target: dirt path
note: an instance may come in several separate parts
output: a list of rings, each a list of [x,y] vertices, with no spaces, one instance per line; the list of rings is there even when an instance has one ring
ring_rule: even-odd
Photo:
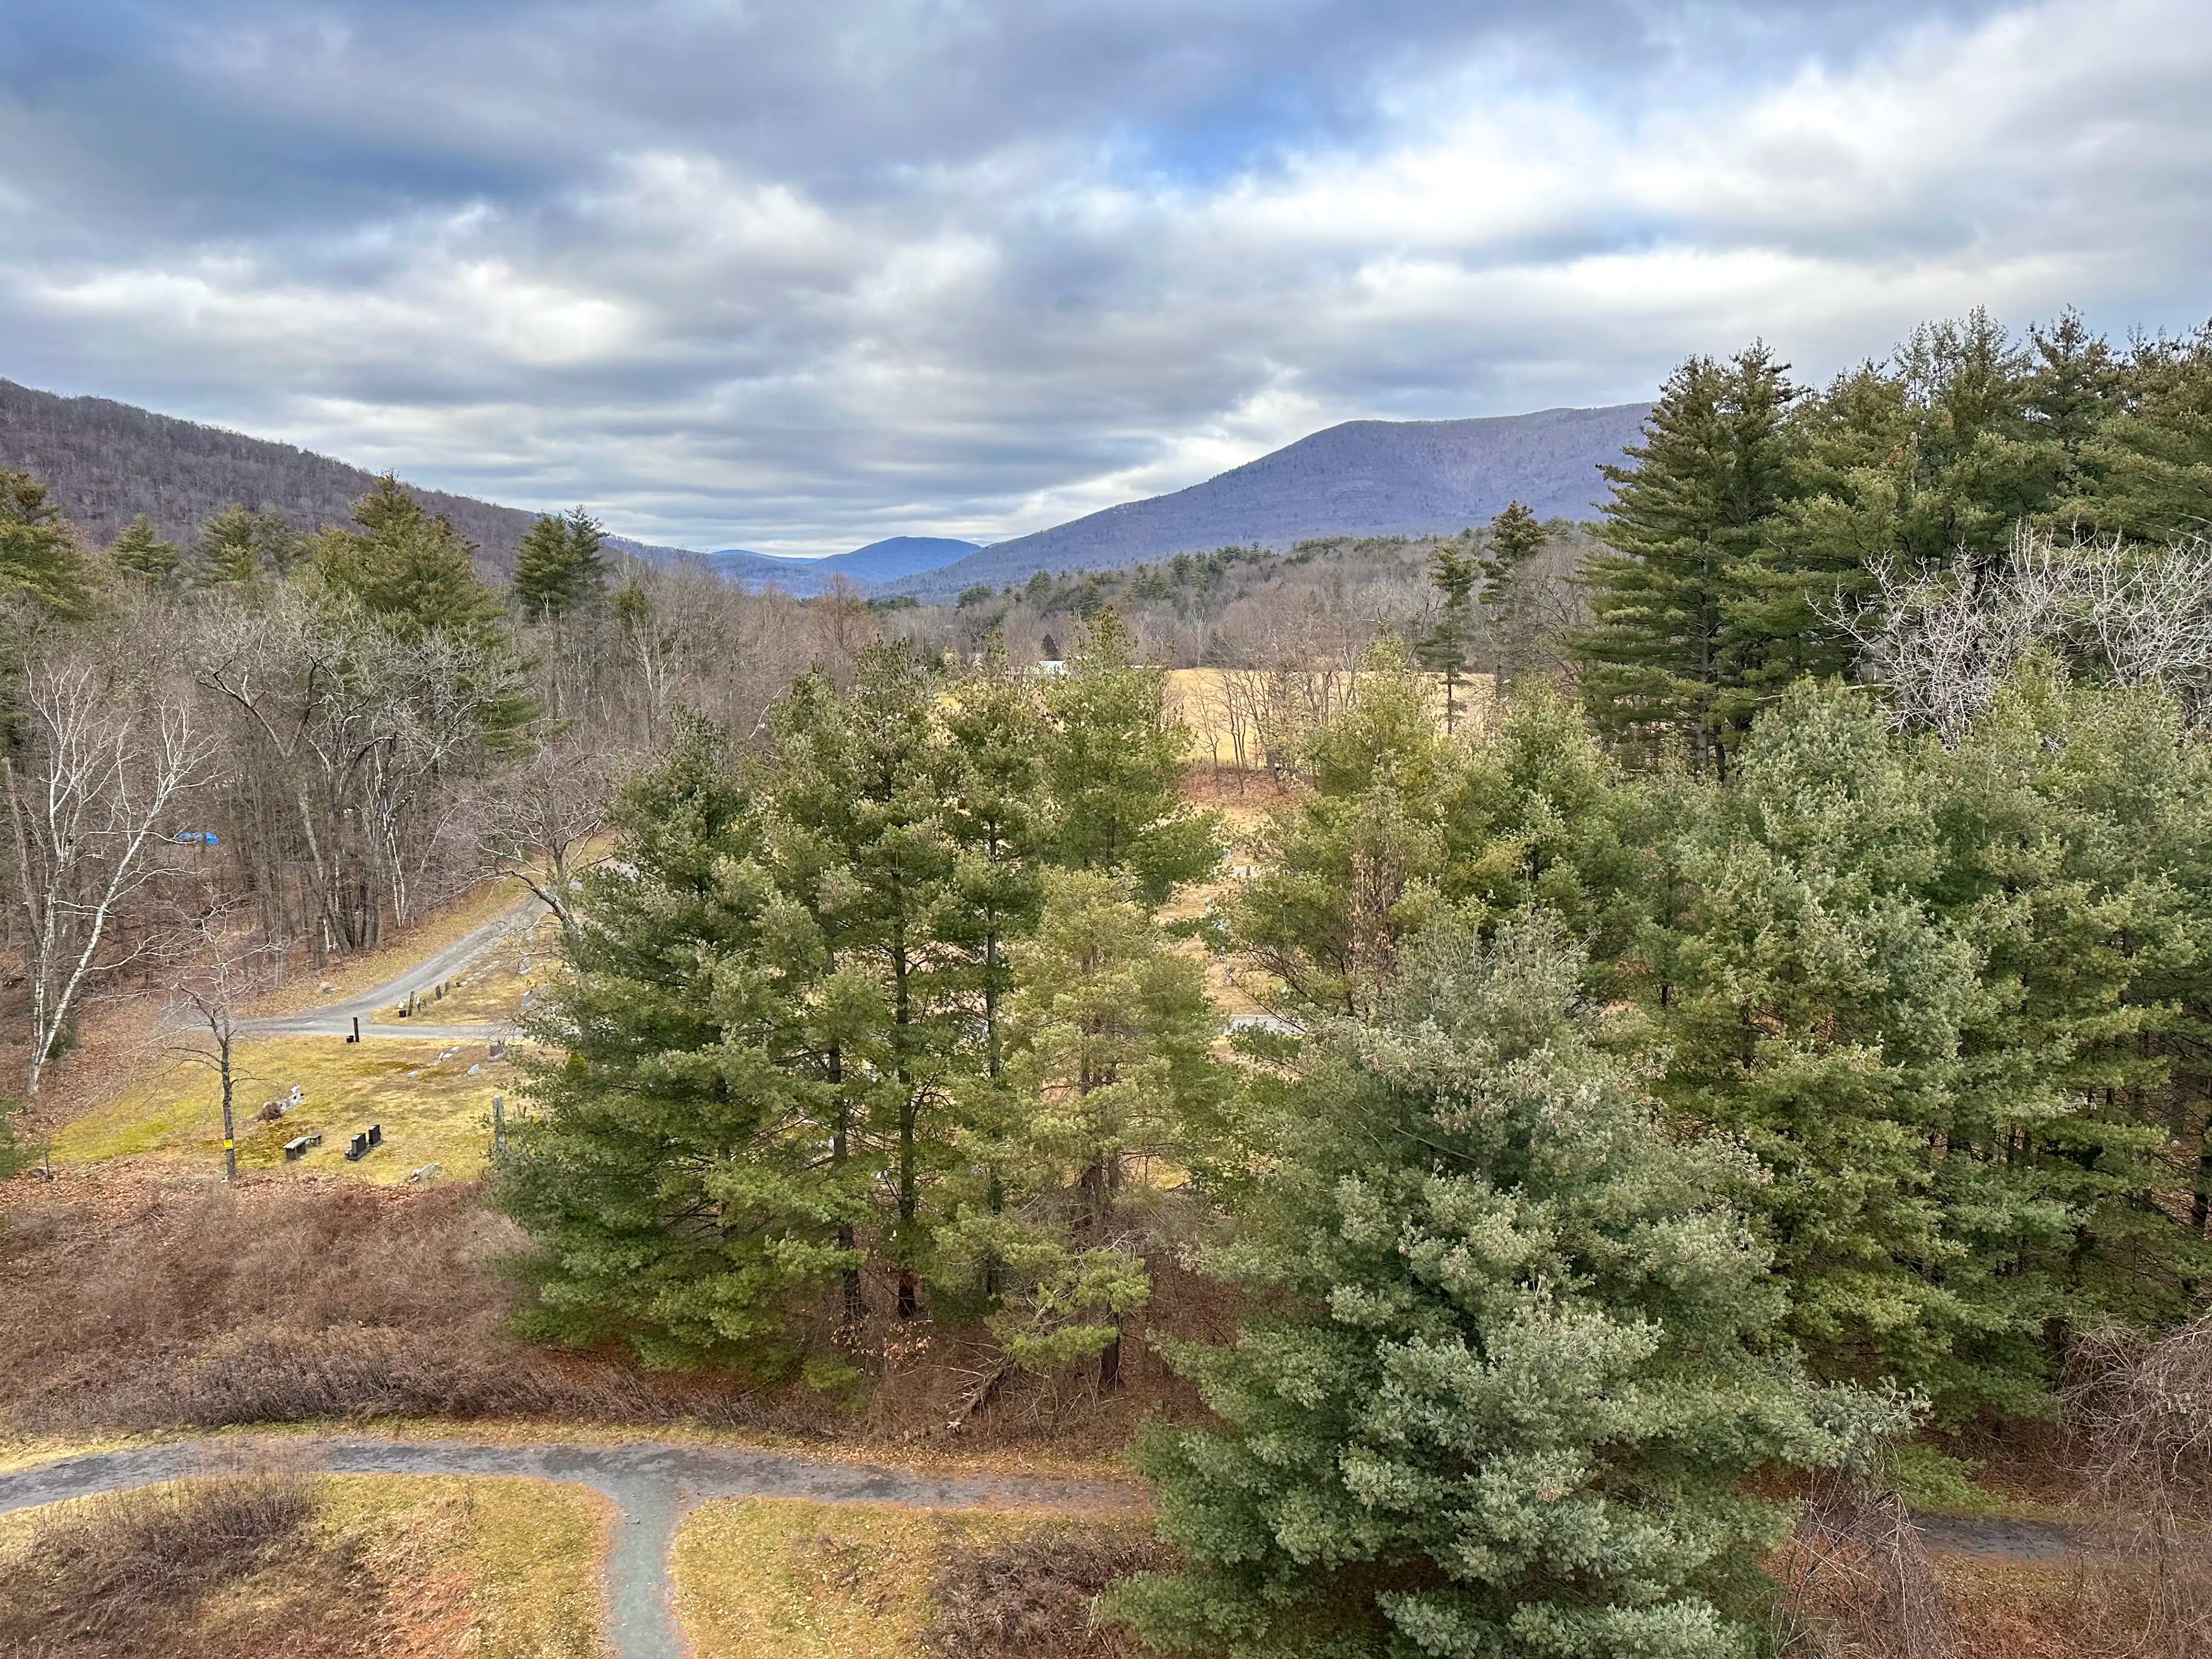
[[[879,1502],[947,1509],[1002,1508],[1091,1514],[1140,1504],[1146,1494],[1138,1485],[1037,1475],[939,1475],[735,1449],[643,1442],[599,1445],[500,1445],[344,1437],[305,1441],[284,1438],[258,1443],[271,1462],[337,1473],[531,1476],[583,1485],[610,1498],[621,1513],[617,1533],[605,1570],[611,1639],[619,1659],[679,1659],[684,1650],[673,1621],[667,1574],[668,1553],[683,1514],[697,1503],[719,1498],[774,1496],[832,1502]],[[253,1467],[257,1442],[224,1438],[72,1456],[0,1474],[0,1512],[201,1474]]]
[[[457,975],[501,941],[528,925],[544,907],[533,895],[522,899],[488,921],[386,982],[325,1007],[240,1020],[237,1028],[240,1036],[283,1036],[349,1034],[358,1017],[363,1037],[392,1036],[444,1040],[483,1040],[507,1034],[512,1027],[496,1023],[439,1024],[414,1020],[377,1024],[374,1016]]]

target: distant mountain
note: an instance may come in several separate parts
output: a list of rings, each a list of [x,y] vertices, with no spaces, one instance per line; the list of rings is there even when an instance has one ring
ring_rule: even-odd
[[[1036,573],[1118,568],[1232,544],[1258,544],[1279,550],[1312,537],[1447,533],[1486,521],[1514,498],[1528,503],[1540,517],[1593,518],[1607,491],[1598,469],[1636,440],[1650,404],[1635,404],[1590,409],[1555,409],[1521,416],[1430,422],[1357,421],[1336,425],[1182,491],[1108,508],[1057,526],[994,545],[939,568],[893,582],[886,591],[933,598],[951,595],[971,585],[1003,586]]]
[[[846,553],[817,558],[769,555],[735,548],[699,556],[726,579],[756,590],[773,586],[799,598],[826,592],[834,576],[841,574],[863,588],[933,570],[981,550],[978,544],[951,538],[903,536],[880,540]]]
[[[50,498],[91,542],[105,545],[135,514],[144,513],[173,540],[187,544],[201,522],[231,503],[277,512],[302,532],[349,520],[354,503],[374,485],[374,476],[362,469],[280,442],[258,439],[94,397],[64,397],[0,380],[0,466],[31,471],[49,486]],[[442,514],[477,549],[476,564],[487,578],[502,582],[514,567],[519,544],[538,514],[410,484],[409,489],[428,510]],[[617,538],[614,546],[642,555],[676,552]]]
[[[884,582],[942,568],[981,550],[980,544],[948,538],[898,536],[874,542],[859,549],[816,562],[822,568],[841,571],[854,580],[866,583]]]

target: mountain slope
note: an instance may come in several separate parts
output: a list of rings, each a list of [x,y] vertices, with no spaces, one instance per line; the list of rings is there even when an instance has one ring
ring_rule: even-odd
[[[1255,544],[1279,550],[1314,537],[1447,533],[1484,522],[1514,498],[1529,504],[1541,518],[1589,519],[1606,493],[1597,469],[1636,440],[1650,404],[1635,404],[1591,409],[1555,409],[1522,416],[1433,422],[1357,421],[1330,428],[1182,491],[1119,506],[994,546],[937,570],[896,582],[888,591],[938,598],[975,585],[1001,586],[1035,574],[1117,568],[1223,546]]]
[[[232,502],[277,512],[303,532],[349,520],[355,502],[375,481],[365,470],[293,447],[161,415],[101,398],[59,396],[0,380],[0,465],[33,472],[50,487],[50,498],[92,543],[105,544],[136,514],[143,512],[173,540],[187,544],[200,523]],[[411,493],[477,547],[477,563],[485,575],[501,580],[513,568],[520,542],[538,514],[410,484]],[[617,546],[641,552],[672,552],[619,540]]]
[[[887,581],[939,568],[982,550],[980,544],[946,538],[899,536],[874,542],[859,549],[815,562],[823,568],[842,572],[854,580],[867,583]]]
[[[756,590],[773,586],[799,598],[826,592],[834,576],[840,574],[864,587],[931,571],[980,550],[978,544],[951,538],[903,536],[881,540],[845,553],[817,558],[770,555],[736,548],[699,556],[725,579]]]

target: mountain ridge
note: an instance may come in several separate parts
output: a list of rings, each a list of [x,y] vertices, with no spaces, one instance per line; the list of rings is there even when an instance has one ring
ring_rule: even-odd
[[[757,590],[772,586],[800,598],[827,592],[834,577],[840,574],[863,586],[923,574],[982,550],[980,544],[949,538],[899,536],[884,538],[844,553],[818,557],[763,554],[744,549],[728,549],[696,556],[721,575]]]
[[[944,598],[974,585],[1002,586],[1036,574],[1122,568],[1229,545],[1260,544],[1278,551],[1314,537],[1445,534],[1486,521],[1511,500],[1522,500],[1543,518],[1589,518],[1605,493],[1600,465],[1620,459],[1653,406],[1639,403],[1587,408],[1555,408],[1522,415],[1426,422],[1352,421],[1330,427],[1182,490],[1114,507],[983,549],[951,564],[885,585],[884,593]]]
[[[303,532],[349,520],[354,503],[374,485],[376,475],[350,464],[283,442],[166,415],[98,396],[64,396],[0,379],[0,465],[30,471],[48,487],[49,499],[89,540],[105,544],[140,512],[152,520],[164,537],[187,546],[203,521],[232,503],[276,512]],[[427,509],[445,516],[475,548],[479,573],[501,582],[511,575],[521,539],[540,514],[410,483],[406,487]],[[685,551],[611,537],[614,547],[647,556],[667,556]]]

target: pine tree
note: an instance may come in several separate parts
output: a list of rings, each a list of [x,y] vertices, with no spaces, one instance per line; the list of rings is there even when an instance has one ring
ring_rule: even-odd
[[[608,574],[602,553],[605,540],[604,527],[580,506],[566,514],[539,517],[522,539],[510,593],[526,618],[538,620],[556,618],[599,600],[604,594]]]
[[[957,852],[952,879],[958,896],[951,918],[968,959],[967,974],[982,1023],[984,1087],[994,1086],[1001,1075],[1004,1055],[1001,1007],[1011,984],[1009,944],[1032,933],[1042,902],[1042,866],[1057,833],[1045,787],[1051,732],[1034,680],[1012,670],[1000,637],[993,634],[981,668],[953,686],[944,714],[951,772],[943,805],[945,823]]]
[[[1756,1170],[1725,1140],[1668,1133],[1629,1063],[1610,1054],[1593,1014],[1577,1012],[1582,963],[1555,927],[1532,922],[1504,929],[1492,946],[1452,930],[1423,935],[1377,1019],[1330,1029],[1274,1114],[1276,1152],[1237,1211],[1234,1238],[1204,1258],[1209,1269],[1247,1291],[1245,1325],[1233,1346],[1173,1345],[1172,1361],[1196,1382],[1218,1426],[1152,1433],[1139,1460],[1157,1481],[1160,1529],[1189,1566],[1119,1586],[1104,1609],[1164,1649],[1247,1659],[1291,1654],[1630,1654],[1656,1659],[1731,1659],[1748,1650],[1767,1590],[1757,1563],[1787,1530],[1786,1510],[1749,1488],[1755,1472],[1850,1457],[1895,1421],[1880,1405],[1813,1389],[1775,1340],[1782,1304],[1759,1246],[1728,1200],[1754,1187]]]
[[[1514,649],[1514,641],[1527,632],[1522,618],[1529,605],[1518,574],[1550,541],[1549,533],[1528,506],[1516,500],[1493,517],[1488,527],[1485,555],[1480,562],[1482,579],[1479,596],[1483,631],[1489,640],[1489,653],[1497,685],[1502,689],[1519,665],[1509,665],[1508,658],[1525,655],[1525,638],[1521,639],[1522,650]]]
[[[2200,945],[2212,920],[2203,884],[2212,823],[2204,808],[2207,758],[2161,691],[2075,684],[2051,662],[2033,659],[1951,753],[1929,742],[1921,748],[1947,857],[1928,902],[1982,951],[1984,981],[2004,990],[1990,1018],[1964,1034],[1960,1085],[1937,1176],[1950,1218],[1974,1255],[1969,1281],[2002,1284],[2013,1306],[2007,1322],[1983,1316],[1957,1346],[1958,1376],[1929,1384],[1962,1404],[2027,1414],[2047,1412],[2068,1333],[2112,1321],[2148,1332],[2191,1316],[2196,1285],[2212,1274],[2203,1218],[2181,1219],[2207,1123],[2196,1079],[2209,975]]]
[[[890,1187],[894,1215],[883,1252],[900,1267],[897,1311],[902,1318],[918,1313],[918,1277],[927,1264],[927,1234],[921,1212],[923,1191],[945,1146],[943,1126],[925,1121],[945,1099],[953,1050],[959,1038],[960,960],[954,843],[939,815],[951,768],[935,709],[936,687],[914,649],[902,644],[871,647],[860,657],[858,682],[850,699],[857,787],[851,855],[860,919],[856,950],[876,969],[890,1012],[887,1048],[875,1097],[879,1136],[891,1149]]]
[[[855,1264],[837,1235],[854,1211],[825,1156],[836,1085],[821,1075],[825,972],[820,943],[762,870],[768,824],[720,734],[694,725],[665,762],[627,787],[616,814],[621,854],[584,876],[591,925],[566,941],[566,970],[534,1029],[546,1047],[521,1059],[538,1112],[516,1127],[499,1199],[533,1237],[524,1329],[574,1343],[624,1339],[654,1366],[721,1364],[772,1376],[806,1360],[818,1382],[849,1373],[809,1335],[807,1311],[824,1283]]]
[[[1468,535],[1437,544],[1431,556],[1430,578],[1439,596],[1436,618],[1419,642],[1419,661],[1443,680],[1444,723],[1448,735],[1457,728],[1459,710],[1459,688],[1475,632],[1474,608],[1476,590],[1484,575],[1483,566],[1472,550]]]
[[[1161,1155],[1188,1161],[1208,1133],[1224,1082],[1210,1049],[1219,1025],[1199,963],[1172,952],[1157,926],[1117,878],[1093,872],[1055,872],[1046,878],[1043,912],[1035,936],[1017,946],[1006,1089],[963,1138],[965,1154],[990,1170],[995,1190],[969,1196],[939,1239],[951,1264],[992,1263],[1000,1278],[999,1306],[991,1322],[1016,1364],[1048,1372],[1096,1356],[1102,1388],[1119,1386],[1122,1321],[1149,1298],[1149,1283],[1130,1213],[1157,1194],[1127,1183],[1132,1166]]]
[[[161,538],[151,519],[139,513],[118,532],[108,552],[118,569],[149,586],[167,586],[176,580],[182,556],[177,546]]]
[[[2058,510],[2060,517],[2098,533],[2155,544],[2203,531],[2212,520],[2212,325],[2183,335],[2139,341],[2119,371],[2120,392],[2081,453],[2085,481]]]
[[[1401,939],[1433,915],[1444,882],[1451,823],[1466,786],[1467,757],[1437,732],[1432,702],[1401,647],[1387,643],[1370,647],[1361,660],[1355,696],[1344,711],[1311,736],[1302,759],[1313,789],[1273,811],[1261,839],[1260,867],[1228,906],[1237,945],[1281,982],[1292,1001],[1310,1011],[1349,1014],[1366,1012],[1394,970]]]
[[[1158,904],[1179,884],[1200,878],[1218,866],[1220,855],[1213,817],[1189,808],[1180,793],[1182,768],[1188,750],[1188,730],[1166,708],[1164,673],[1132,661],[1129,635],[1115,610],[1105,606],[1094,616],[1068,672],[1049,684],[1045,700],[1057,732],[1051,755],[1050,782],[1060,826],[1056,860],[1068,867],[1125,873],[1147,903]]]
[[[82,558],[72,531],[48,497],[46,488],[29,473],[0,468],[0,592],[23,594],[59,615],[80,615],[88,604]]]
[[[332,587],[359,603],[366,612],[404,639],[440,633],[485,644],[505,641],[501,611],[493,592],[473,572],[471,550],[445,518],[429,514],[388,473],[356,505],[356,531],[329,531],[323,536],[319,564]]]
[[[204,522],[196,538],[187,568],[191,585],[201,589],[245,589],[289,573],[305,553],[305,543],[279,513],[252,511],[234,502]]]
[[[1586,700],[1603,731],[1613,737],[1644,744],[1679,739],[1698,769],[1724,774],[1729,749],[1750,714],[1750,684],[1770,635],[1744,625],[1741,615],[1754,592],[1749,562],[1788,490],[1786,411],[1796,394],[1784,366],[1756,344],[1725,365],[1706,357],[1692,358],[1670,377],[1626,465],[1604,469],[1613,491],[1605,515],[1604,538],[1613,552],[1590,564],[1592,624],[1576,642]]]

